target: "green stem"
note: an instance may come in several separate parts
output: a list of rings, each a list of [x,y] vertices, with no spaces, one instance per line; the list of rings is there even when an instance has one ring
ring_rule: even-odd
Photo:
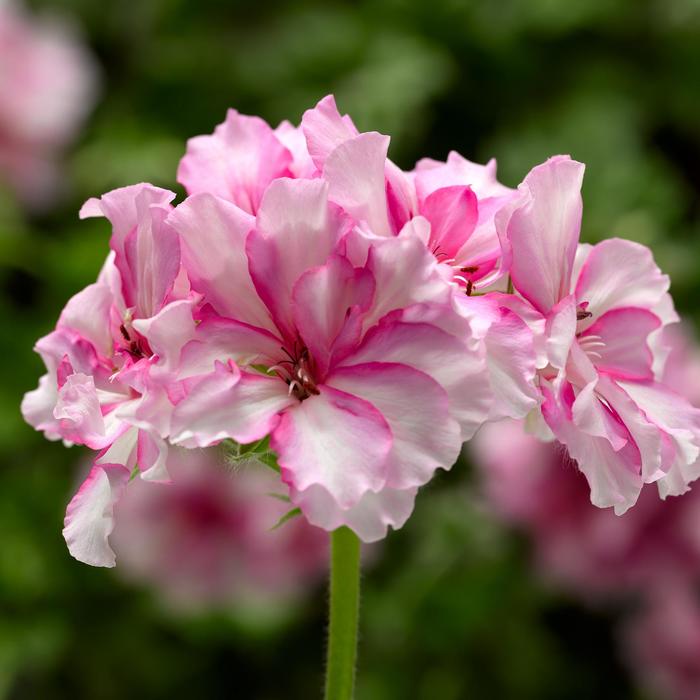
[[[330,604],[330,618],[326,670],[325,700],[352,700],[354,692],[355,671],[357,652],[360,580],[360,542],[356,535],[346,527],[342,527],[331,533]]]

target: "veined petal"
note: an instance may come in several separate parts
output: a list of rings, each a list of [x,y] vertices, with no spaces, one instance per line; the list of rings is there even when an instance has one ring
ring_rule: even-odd
[[[388,423],[377,409],[362,399],[326,386],[320,386],[320,394],[311,396],[293,408],[285,412],[271,436],[271,447],[276,452],[284,481],[297,491],[302,492],[312,486],[320,486],[326,489],[342,510],[354,507],[367,492],[377,492],[385,486],[388,470],[388,457],[392,444],[392,434]]]
[[[660,493],[663,498],[669,495],[679,495],[688,490],[688,484],[700,476],[700,412],[684,398],[660,384],[620,381],[619,385],[637,406],[641,409],[648,420],[652,422],[665,433],[673,444],[673,450],[670,463],[664,465],[666,474],[661,477],[658,484]]]
[[[169,218],[170,225],[181,235],[183,263],[194,289],[204,295],[205,299],[221,315],[270,330],[275,329],[267,310],[259,298],[249,272],[248,261],[245,251],[246,238],[255,225],[254,218],[237,207],[221,199],[208,194],[193,195],[174,209]]]
[[[250,214],[255,214],[266,186],[274,179],[290,175],[291,155],[268,124],[258,117],[242,115],[233,109],[229,109],[224,123],[218,125],[212,135],[194,137],[188,141],[186,154],[179,164],[177,178],[190,195],[207,192],[228,200]]]
[[[366,222],[373,234],[389,237],[392,233],[388,218],[385,179],[385,167],[390,138],[376,132],[367,132],[354,137],[340,144],[326,159],[322,174],[329,184],[329,198],[344,209],[356,220]]]
[[[545,398],[542,408],[544,418],[558,440],[565,445],[572,459],[576,460],[580,469],[585,475],[591,490],[591,502],[600,508],[614,507],[616,514],[621,515],[636,502],[642,487],[642,479],[639,462],[639,452],[630,441],[620,451],[615,451],[607,439],[590,435],[581,431],[567,418],[565,410],[548,389],[543,387]]]
[[[578,242],[582,211],[581,188],[584,166],[564,156],[557,156],[532,169],[521,185],[522,200],[514,209],[506,225],[506,236],[510,245],[512,256],[510,272],[514,287],[544,315],[570,292],[571,273]]]
[[[343,366],[350,366],[367,363],[397,363],[419,370],[433,379],[445,390],[450,401],[450,413],[459,422],[462,432],[462,440],[468,440],[487,418],[493,399],[485,362],[482,355],[471,352],[462,340],[429,323],[409,323],[397,321],[388,321],[369,331],[359,349],[343,361]]]
[[[114,526],[114,508],[128,482],[130,472],[125,466],[113,464],[94,465],[88,476],[67,507],[63,533],[70,553],[77,560],[93,566],[113,567],[115,563],[115,555],[109,544],[109,538]]]
[[[214,372],[195,384],[191,391],[176,406],[173,413],[170,439],[172,443],[188,447],[203,447],[214,444],[226,438],[230,438],[244,444],[261,439],[270,433],[278,423],[278,414],[298,401],[289,395],[286,384],[279,379],[240,371],[230,361],[227,366],[217,362]]]
[[[670,285],[668,276],[662,274],[654,261],[650,250],[643,245],[630,241],[612,238],[593,246],[582,265],[575,287],[575,292],[578,302],[588,302],[587,311],[593,313],[589,325],[609,310],[625,307],[645,308],[653,311],[656,306],[662,303]]]
[[[407,224],[399,235],[375,241],[370,248],[367,261],[367,266],[374,276],[376,284],[375,302],[365,318],[365,329],[369,328],[387,314],[397,309],[404,309],[414,304],[434,302],[449,303],[451,288],[441,273],[436,259],[428,249],[414,227],[415,221],[424,221],[420,216]]]
[[[335,148],[344,142],[358,135],[358,131],[348,115],[340,115],[333,95],[328,95],[318,102],[314,108],[306,111],[302,117],[301,128],[305,136],[308,150],[315,165],[319,172],[323,170],[326,159]]]
[[[322,180],[298,180],[280,179],[272,183],[266,192],[258,214],[256,227],[248,237],[246,247],[250,272],[258,294],[272,314],[278,327],[292,339],[295,334],[291,314],[291,298],[293,286],[302,274],[312,268],[325,264],[340,238],[344,226],[338,212],[328,204],[328,185]]]
[[[377,493],[369,491],[362,496],[357,504],[347,509],[340,508],[336,499],[321,485],[313,485],[302,491],[290,490],[290,497],[293,503],[302,510],[307,520],[312,524],[329,531],[334,530],[344,525],[353,530],[363,542],[369,543],[383,539],[386,535],[389,527],[396,530],[403,526],[412,512],[417,489],[398,490],[385,487]]]
[[[154,316],[147,319],[135,319],[132,323],[135,330],[146,338],[153,353],[161,359],[165,369],[174,370],[179,362],[181,350],[195,335],[195,324],[192,315],[193,305],[191,300],[179,300],[170,303]]]
[[[649,310],[636,308],[616,308],[605,313],[579,337],[579,344],[591,354],[597,369],[613,375],[617,378],[635,380],[653,379],[653,357],[648,343],[649,335],[661,326],[661,320]]]
[[[362,314],[370,305],[374,295],[375,285],[373,275],[366,268],[354,268],[346,258],[332,256],[326,265],[308,271],[301,276],[293,288],[292,299],[292,312],[295,324],[317,365],[320,376],[324,375],[333,361],[344,357],[359,341],[362,329]]]
[[[454,259],[473,233],[478,219],[478,208],[476,196],[469,186],[452,186],[438,189],[428,195],[422,203],[420,212],[431,224],[430,248],[439,260]]]
[[[387,488],[406,489],[425,484],[439,467],[449,469],[458,457],[462,443],[459,426],[450,413],[449,399],[444,389],[428,375],[406,365],[375,362],[336,369],[327,380],[328,385],[369,402],[380,412],[389,425],[393,438],[392,448],[388,460]]]

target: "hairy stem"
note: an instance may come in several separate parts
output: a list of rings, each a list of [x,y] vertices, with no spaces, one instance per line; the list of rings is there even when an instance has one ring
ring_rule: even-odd
[[[352,700],[354,691],[359,612],[360,570],[360,542],[356,535],[345,526],[331,533],[330,604],[330,617],[326,669],[325,700]]]

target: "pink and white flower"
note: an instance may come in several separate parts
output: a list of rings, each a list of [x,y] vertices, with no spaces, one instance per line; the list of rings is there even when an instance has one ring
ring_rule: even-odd
[[[339,115],[333,96],[327,96],[304,114],[301,127],[306,137],[308,151],[320,175],[330,183],[330,198],[367,225],[372,234],[383,236],[397,235],[410,220],[417,216],[423,217],[430,225],[423,228],[427,246],[449,271],[448,276],[463,285],[468,291],[493,281],[501,256],[501,247],[494,221],[495,213],[518,193],[497,182],[495,159],[484,166],[470,162],[455,152],[451,152],[446,163],[427,159],[420,160],[413,172],[402,172],[387,156],[390,137],[374,132],[359,133],[348,115]]]
[[[0,6],[0,178],[7,181],[22,199],[33,205],[42,205],[55,191],[58,179],[57,160],[64,147],[73,139],[94,102],[97,84],[97,73],[93,59],[72,31],[61,22],[27,15],[15,2],[3,2]]]
[[[683,493],[700,472],[697,461],[700,443],[699,412],[658,380],[666,355],[658,340],[663,326],[677,320],[668,291],[669,279],[659,271],[647,247],[614,238],[592,246],[578,244],[582,211],[581,188],[583,165],[560,155],[533,169],[520,187],[521,198],[507,205],[497,216],[513,286],[520,296],[507,298],[502,302],[520,313],[536,334],[539,351],[538,378],[542,399],[541,414],[552,433],[566,447],[588,479],[593,504],[623,512],[635,503],[643,483],[657,482],[662,496]]]
[[[36,348],[49,370],[41,379],[37,390],[27,393],[21,406],[25,419],[49,438],[85,445],[99,452],[92,471],[68,508],[64,532],[70,552],[83,562],[100,565],[114,565],[114,555],[106,541],[112,526],[112,508],[137,463],[145,479],[166,480],[166,443],[172,406],[167,395],[169,379],[178,364],[180,348],[194,335],[192,305],[186,280],[181,276],[179,236],[165,223],[173,193],[147,185],[139,185],[109,192],[100,199],[89,200],[81,211],[81,217],[106,215],[112,225],[111,252],[97,281],[80,292],[67,303],[53,332],[38,341]]]
[[[202,311],[194,340],[183,349],[179,388],[170,391],[174,402],[172,441],[190,447],[211,445],[228,437],[245,444],[269,436],[293,503],[299,506],[311,523],[330,530],[346,524],[367,542],[384,537],[388,526],[400,527],[410,514],[417,489],[429,480],[437,467],[451,467],[464,440],[472,436],[488,414],[492,401],[482,355],[470,353],[466,322],[451,309],[451,288],[444,280],[437,263],[409,223],[399,235],[373,240],[361,251],[348,252],[356,222],[329,199],[329,186],[324,179],[277,179],[266,189],[255,217],[227,201],[209,194],[193,195],[175,209],[167,221],[182,237],[183,262],[194,288],[210,305]],[[459,335],[444,329],[459,323]]]

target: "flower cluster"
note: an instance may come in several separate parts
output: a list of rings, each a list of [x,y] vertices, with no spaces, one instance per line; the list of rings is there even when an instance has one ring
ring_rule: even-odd
[[[622,603],[627,614],[620,637],[623,655],[643,686],[653,688],[660,696],[681,700],[698,697],[700,690],[700,603],[696,592],[700,578],[700,493],[695,489],[683,496],[662,503],[651,490],[644,490],[635,508],[623,517],[616,517],[611,511],[594,508],[590,505],[586,483],[561,445],[542,443],[526,433],[521,422],[509,421],[486,426],[469,446],[479,469],[487,499],[498,515],[524,531],[532,542],[536,569],[542,578],[591,604]],[[662,379],[696,405],[700,405],[700,351],[686,335],[674,328],[663,333],[671,350]]]
[[[173,207],[174,194],[145,184],[120,189],[85,203],[80,216],[105,216],[112,226],[111,251],[97,282],[70,299],[54,331],[36,344],[49,371],[22,404],[26,420],[50,437],[99,450],[93,470],[68,507],[64,534],[73,556],[98,566],[115,563],[109,543],[114,505],[137,470],[142,479],[168,482],[168,446],[207,447],[229,439],[239,444],[258,443],[273,453],[290,500],[311,523],[329,531],[345,524],[366,542],[379,539],[408,519],[417,491],[439,467],[449,469],[466,441],[487,421],[526,417],[536,430],[564,443],[589,479],[594,503],[621,511],[633,504],[644,482],[658,481],[662,494],[682,492],[693,477],[700,444],[697,410],[658,381],[666,357],[660,329],[675,319],[666,279],[655,266],[647,248],[615,239],[592,247],[579,245],[582,165],[560,155],[535,168],[516,191],[497,183],[494,162],[481,167],[452,152],[446,162],[423,160],[407,173],[387,159],[389,138],[376,132],[360,133],[329,96],[305,114],[298,128],[286,122],[273,129],[261,119],[231,111],[211,135],[192,138],[177,173],[187,199]]]
[[[97,71],[92,57],[71,29],[55,18],[32,17],[11,0],[0,4],[0,180],[8,183],[26,203],[37,206],[45,204],[55,190],[59,180],[56,162],[61,150],[73,138],[94,101],[97,84]]]

